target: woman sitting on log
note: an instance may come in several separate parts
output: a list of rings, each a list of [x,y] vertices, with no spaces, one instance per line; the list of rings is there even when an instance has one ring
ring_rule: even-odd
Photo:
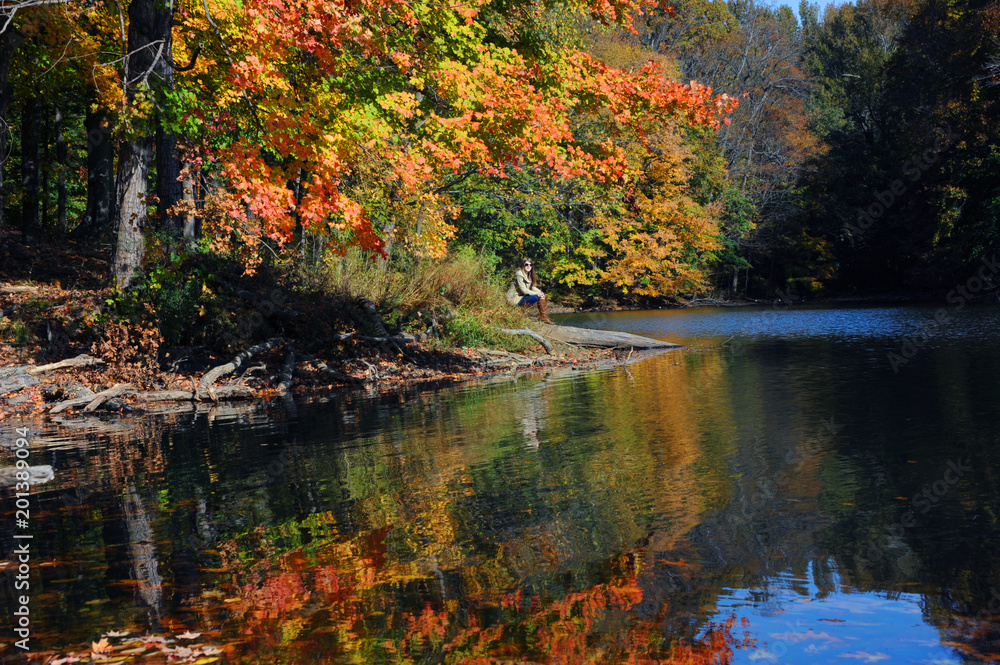
[[[514,306],[529,306],[537,303],[539,314],[539,320],[551,324],[555,324],[549,317],[547,312],[548,306],[545,295],[537,286],[536,276],[530,259],[524,258],[515,272],[513,281],[506,295],[508,302]]]

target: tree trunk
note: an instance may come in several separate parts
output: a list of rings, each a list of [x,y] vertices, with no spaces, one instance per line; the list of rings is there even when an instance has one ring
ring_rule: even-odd
[[[10,90],[8,84],[10,70],[14,54],[23,37],[9,27],[0,37],[0,236],[2,236],[4,221],[4,209],[6,201],[4,194],[4,169],[7,159],[7,133],[6,110],[10,97]]]
[[[182,198],[187,204],[185,208],[185,213],[183,217],[183,237],[186,239],[193,239],[198,237],[198,233],[196,217],[194,211],[197,205],[196,188],[196,178],[190,171],[195,167],[192,165],[188,165],[187,170],[187,175],[183,181],[182,186]]]
[[[113,147],[109,119],[105,113],[89,111],[84,124],[87,134],[88,200],[83,222],[79,228],[80,232],[91,237],[104,234],[110,227],[113,212],[115,188],[112,169],[113,161]]]
[[[134,285],[144,255],[145,245],[145,231],[148,215],[147,206],[149,169],[152,153],[152,139],[146,136],[123,142],[119,151],[116,193],[116,224],[118,237],[113,266],[113,277],[116,288],[124,289]]]
[[[22,228],[23,242],[28,245],[33,244],[39,240],[41,235],[40,216],[39,168],[42,103],[39,99],[34,97],[26,100],[22,113],[21,139],[22,147],[22,185],[24,192],[22,211]]]
[[[64,133],[64,116],[58,105],[55,109],[54,125],[55,133],[56,158],[58,167],[57,184],[57,223],[62,233],[66,234],[68,230],[67,209],[66,172],[68,168],[68,151]]]
[[[113,279],[116,288],[124,289],[134,285],[144,254],[145,232],[148,218],[147,205],[149,169],[152,157],[152,137],[151,124],[148,119],[136,119],[129,138],[121,143],[117,173],[115,222],[118,233],[117,245],[113,265]],[[160,85],[159,76],[169,40],[172,10],[172,2],[165,5],[154,0],[131,0],[129,7],[128,54],[126,61],[124,81],[127,104],[134,104],[140,88],[147,86],[155,88]]]

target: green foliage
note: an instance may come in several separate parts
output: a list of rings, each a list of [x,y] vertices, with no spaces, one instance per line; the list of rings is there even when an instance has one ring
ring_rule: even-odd
[[[18,347],[26,345],[31,338],[31,332],[27,325],[21,321],[15,319],[5,318],[0,321],[0,340],[12,346]]]
[[[187,344],[212,341],[211,330],[221,330],[231,325],[233,316],[230,307],[220,299],[216,275],[221,271],[223,259],[195,246],[176,246],[162,237],[156,237],[150,243],[146,258],[146,276],[134,289],[114,292],[105,302],[107,309],[94,318],[96,324],[108,321],[116,323],[138,323],[142,317],[152,313],[164,342],[171,344]]]
[[[155,307],[161,334],[167,343],[177,344],[205,338],[206,327],[228,326],[232,317],[228,308],[219,302],[216,272],[220,268],[217,258],[197,250],[176,248],[152,253],[152,259],[143,288],[149,300]]]
[[[494,327],[522,328],[527,324],[525,313],[510,306],[505,299],[510,277],[503,261],[495,254],[475,251],[471,246],[458,246],[442,259],[419,259],[403,253],[386,262],[377,262],[355,248],[342,255],[328,253],[315,271],[314,279],[323,291],[347,302],[363,297],[374,301],[389,325],[406,331],[422,332],[438,322],[444,342],[457,346],[475,346],[484,345],[524,351],[531,343],[497,332]]]
[[[518,352],[523,352],[536,347],[537,343],[525,336],[515,336],[500,332],[497,328],[511,328],[524,327],[524,314],[509,307],[505,310],[491,310],[484,308],[467,308],[463,307],[443,323],[443,339],[452,346],[498,348]]]

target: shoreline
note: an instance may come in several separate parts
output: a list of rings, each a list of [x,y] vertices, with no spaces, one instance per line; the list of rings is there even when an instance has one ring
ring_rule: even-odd
[[[893,292],[882,294],[839,296],[777,298],[770,300],[742,299],[722,300],[707,298],[698,298],[686,303],[668,303],[643,305],[605,304],[589,308],[585,307],[551,306],[549,312],[559,314],[569,314],[626,311],[651,311],[733,307],[770,307],[787,308],[802,305],[846,304],[895,304],[920,303],[939,304],[947,302],[949,290],[938,290],[910,293]],[[1000,291],[969,297],[968,302],[978,304],[1000,303]]]
[[[216,363],[200,373],[150,372],[147,367],[145,380],[121,383],[123,368],[83,355],[47,365],[0,365],[0,421],[50,421],[83,416],[116,415],[122,417],[138,417],[175,406],[260,404],[286,398],[311,400],[363,392],[374,393],[453,387],[473,382],[515,378],[541,372],[595,370],[634,362],[674,349],[631,350],[575,348],[557,343],[553,353],[517,353],[480,347],[445,350],[424,348],[417,342],[407,346],[404,356],[382,357],[380,347],[368,345],[368,355],[358,354],[358,363],[336,363],[342,370],[331,370],[324,361],[309,357],[300,357],[288,376],[272,375],[266,368],[283,355],[283,349],[270,349],[253,359],[260,364],[247,363],[246,371],[226,382],[199,389],[200,381],[226,363]],[[341,372],[361,364],[367,365],[367,374]],[[57,366],[74,361],[87,364]],[[264,373],[252,371],[264,367]]]

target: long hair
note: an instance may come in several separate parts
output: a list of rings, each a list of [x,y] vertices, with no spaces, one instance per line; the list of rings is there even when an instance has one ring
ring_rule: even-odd
[[[529,277],[531,284],[532,288],[537,288],[536,270],[533,262],[531,273],[524,273]],[[525,262],[532,261],[531,259],[526,257],[522,257],[518,265],[517,269],[523,271]]]

